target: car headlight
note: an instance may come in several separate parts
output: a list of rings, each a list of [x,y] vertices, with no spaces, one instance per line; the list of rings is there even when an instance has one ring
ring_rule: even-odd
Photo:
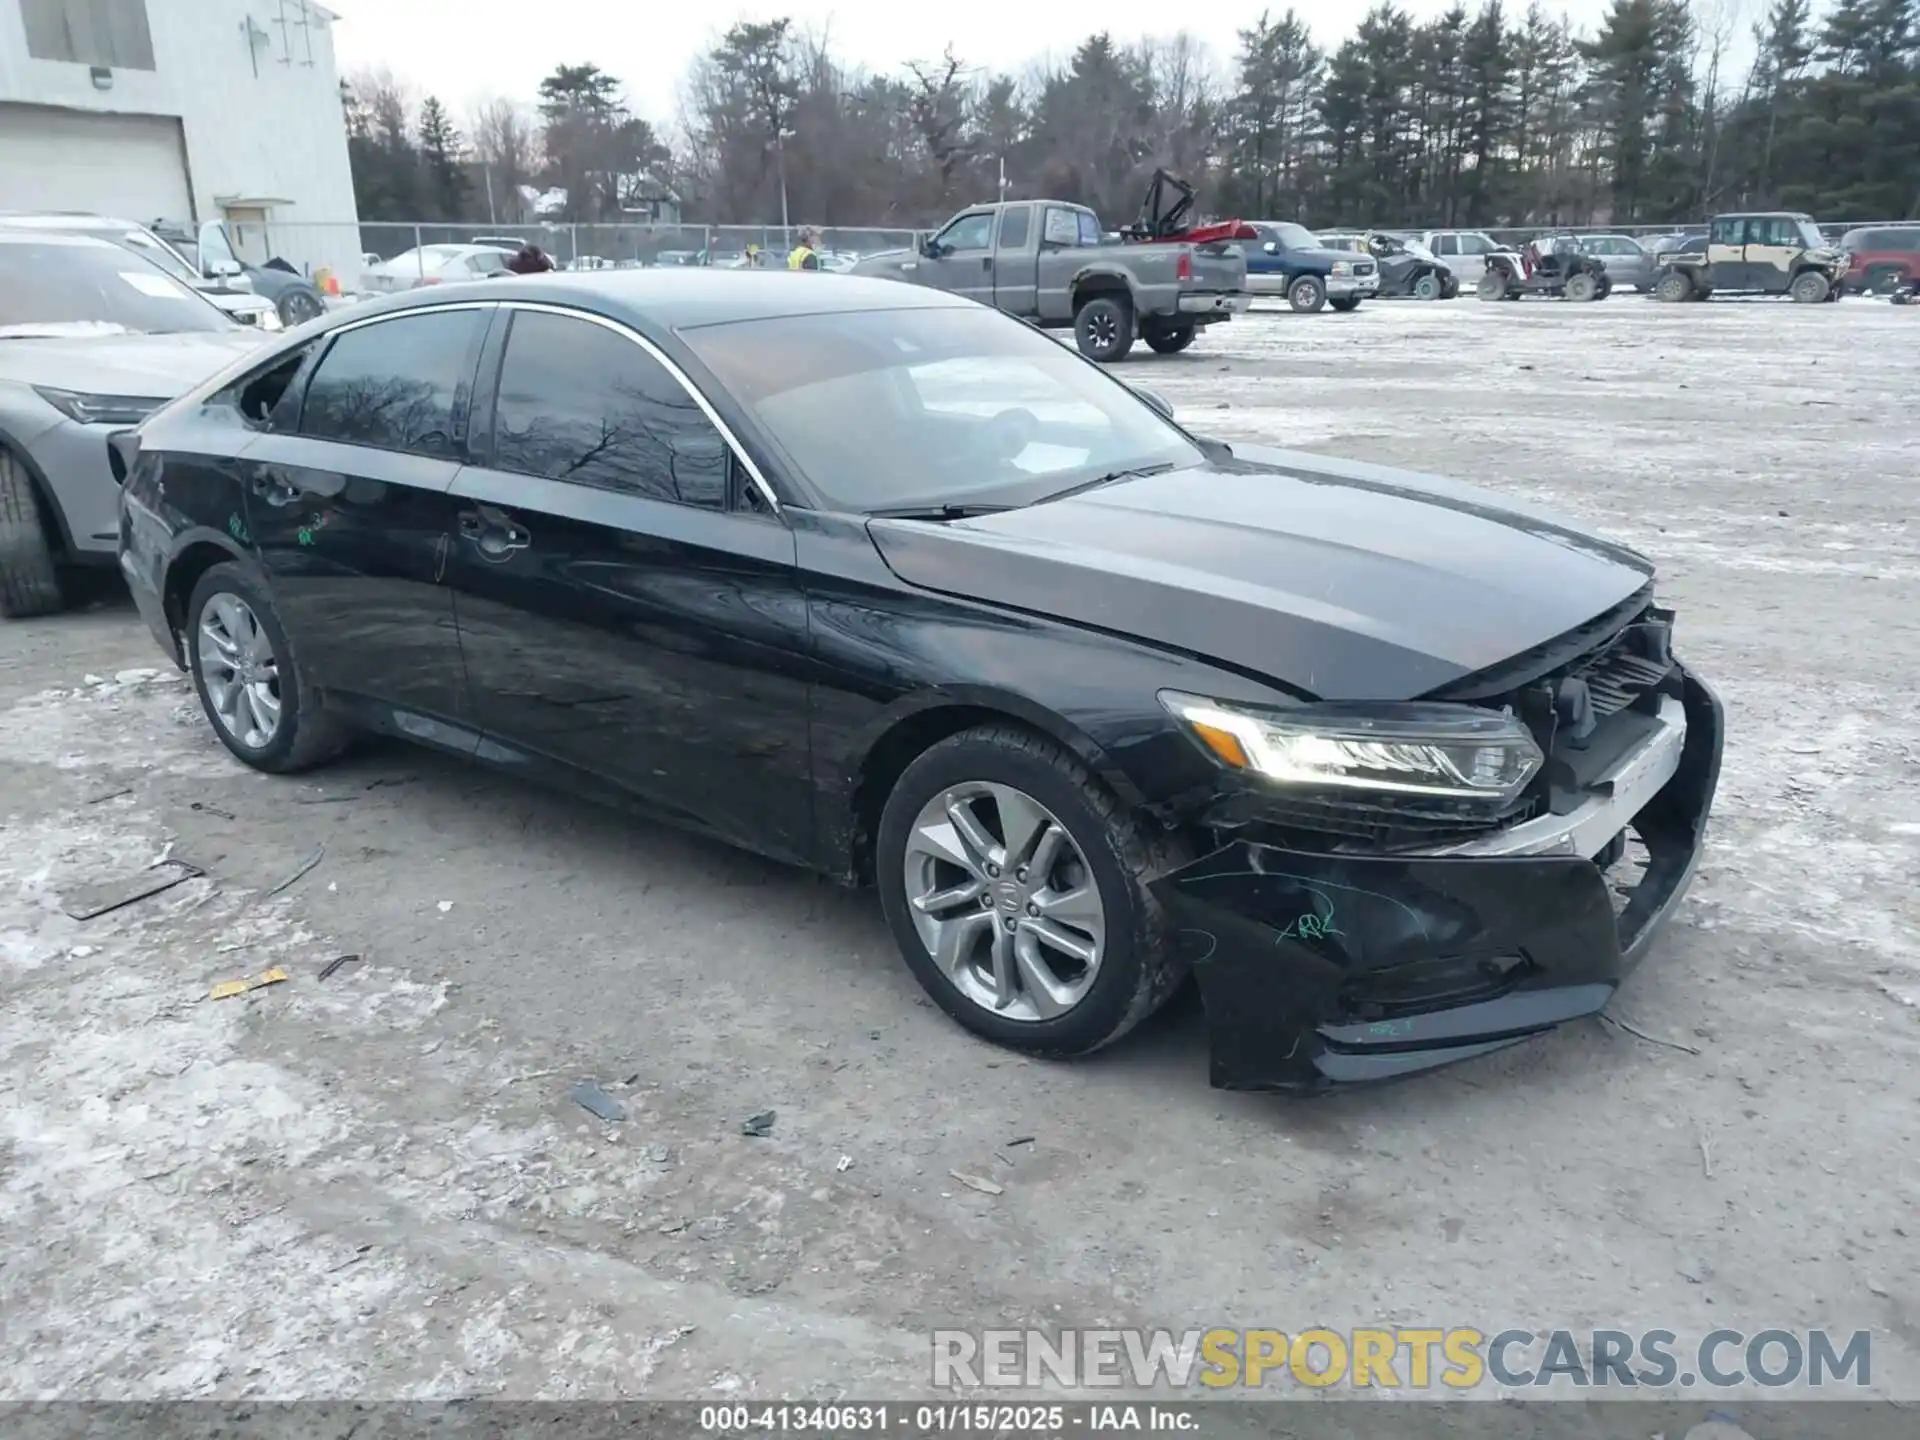
[[[1336,261],[1331,266],[1330,273],[1334,275],[1347,275],[1351,273],[1352,267],[1350,262],[1342,261]]]
[[[143,397],[91,394],[38,386],[34,389],[45,401],[69,419],[84,425],[100,424],[137,425],[167,402],[165,397]]]
[[[277,310],[273,308],[266,308],[257,312],[255,322],[262,331],[275,332],[285,329],[284,323]]]
[[[1540,751],[1524,724],[1514,715],[1461,705],[1413,704],[1370,706],[1308,704],[1292,710],[1258,711],[1166,690],[1159,700],[1215,759],[1228,768],[1261,776],[1276,784],[1308,790],[1334,789],[1465,802],[1497,812],[1516,800],[1544,762]]]

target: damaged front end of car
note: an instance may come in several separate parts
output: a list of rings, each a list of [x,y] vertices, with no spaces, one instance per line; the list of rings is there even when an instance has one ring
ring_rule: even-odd
[[[1722,709],[1712,690],[1672,655],[1671,616],[1644,592],[1575,632],[1404,707],[1312,707],[1257,716],[1183,696],[1163,697],[1227,777],[1197,820],[1217,845],[1153,885],[1201,989],[1210,1034],[1212,1083],[1221,1089],[1295,1089],[1391,1079],[1487,1053],[1604,1008],[1686,891],[1700,858],[1724,743]]]

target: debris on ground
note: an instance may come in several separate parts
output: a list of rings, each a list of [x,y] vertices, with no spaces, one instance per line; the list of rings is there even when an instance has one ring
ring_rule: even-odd
[[[453,902],[446,900],[442,900],[436,903],[438,911],[443,914],[450,912],[453,907]]]
[[[765,1137],[771,1135],[777,1113],[771,1109],[754,1115],[744,1122],[740,1133],[752,1137]]]
[[[626,1119],[626,1110],[623,1104],[606,1093],[597,1082],[584,1080],[576,1084],[570,1093],[573,1100],[596,1117],[611,1122],[618,1122]]]
[[[84,887],[63,903],[64,913],[76,920],[89,920],[157,894],[203,873],[196,867],[181,861],[164,860],[159,864],[130,875]]]
[[[318,866],[325,854],[325,843],[316,847],[296,869],[272,887],[263,892],[262,898],[268,898],[282,893]]]
[[[219,982],[212,986],[207,998],[211,1000],[218,1000],[242,995],[272,985],[288,981],[291,977],[284,968],[274,967],[262,972],[259,976]]]
[[[318,973],[318,979],[324,981],[343,972],[350,972],[362,963],[362,957],[357,954],[345,954],[328,961]]]
[[[1006,1142],[1007,1149],[1034,1144],[1036,1137],[1029,1135],[1015,1136]]]
[[[193,811],[205,813],[230,821],[236,820],[235,814],[220,807],[204,802],[196,801],[191,803],[190,807]]]
[[[853,1163],[851,1155],[841,1155],[836,1163],[835,1167],[837,1172],[844,1173],[850,1169]]]
[[[90,797],[86,803],[92,805],[103,803],[108,800],[132,794],[132,787],[121,787]]]
[[[1004,1193],[1004,1187],[989,1179],[956,1170],[950,1170],[948,1174],[965,1185],[982,1193],[996,1196]]]
[[[656,1232],[663,1235],[672,1235],[682,1233],[691,1228],[694,1222],[691,1218],[680,1218],[660,1225]]]

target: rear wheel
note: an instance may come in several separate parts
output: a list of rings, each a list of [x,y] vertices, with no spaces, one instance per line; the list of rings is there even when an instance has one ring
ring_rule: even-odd
[[[1654,295],[1660,302],[1679,303],[1693,298],[1695,290],[1692,278],[1683,271],[1671,270],[1659,277],[1654,286]]]
[[[1488,269],[1476,284],[1476,297],[1483,301],[1499,301],[1508,298],[1511,288],[1504,272]]]
[[[1440,299],[1443,293],[1443,286],[1439,277],[1431,272],[1423,275],[1413,284],[1412,293],[1413,298],[1423,301],[1434,301]]]
[[[1132,815],[1064,749],[1041,736],[1008,725],[966,731],[933,746],[908,766],[889,797],[879,824],[875,856],[883,909],[903,956],[922,986],[959,1024],[992,1041],[1044,1055],[1080,1055],[1112,1042],[1164,1003],[1185,973],[1168,942],[1165,916],[1144,881],[1168,861]]]
[[[1337,312],[1349,313],[1357,309],[1361,302],[1361,297],[1357,296],[1336,297],[1329,300],[1330,307]]]
[[[50,535],[52,517],[44,514],[39,497],[25,467],[11,452],[0,446],[0,614],[10,618],[25,618],[53,613],[65,608],[65,596]]]
[[[316,318],[325,313],[324,304],[316,293],[306,289],[289,289],[275,304],[284,325],[290,328]]]
[[[1795,303],[1822,303],[1828,299],[1832,288],[1826,276],[1816,271],[1805,271],[1793,279],[1789,292]]]
[[[1288,303],[1295,313],[1316,313],[1324,308],[1327,299],[1325,285],[1317,276],[1305,275],[1294,280],[1288,290]]]
[[[274,774],[306,769],[339,753],[348,739],[345,727],[323,710],[318,695],[305,685],[292,650],[265,588],[240,565],[228,562],[211,566],[196,583],[186,610],[186,648],[195,689],[213,729],[229,750],[250,767]]]
[[[1176,354],[1188,348],[1195,338],[1197,328],[1190,324],[1173,326],[1156,326],[1147,330],[1144,337],[1148,345],[1156,354]]]
[[[1088,299],[1076,310],[1074,328],[1077,347],[1086,357],[1102,363],[1121,361],[1131,349],[1134,337],[1134,321],[1131,303],[1127,297],[1116,294],[1099,294]]]

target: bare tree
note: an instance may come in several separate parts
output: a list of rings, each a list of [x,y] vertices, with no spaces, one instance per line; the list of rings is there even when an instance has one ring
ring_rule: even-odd
[[[490,223],[513,222],[522,219],[521,187],[532,182],[540,166],[538,135],[534,118],[525,107],[511,99],[495,97],[476,106],[466,126],[473,155],[482,172]]]

